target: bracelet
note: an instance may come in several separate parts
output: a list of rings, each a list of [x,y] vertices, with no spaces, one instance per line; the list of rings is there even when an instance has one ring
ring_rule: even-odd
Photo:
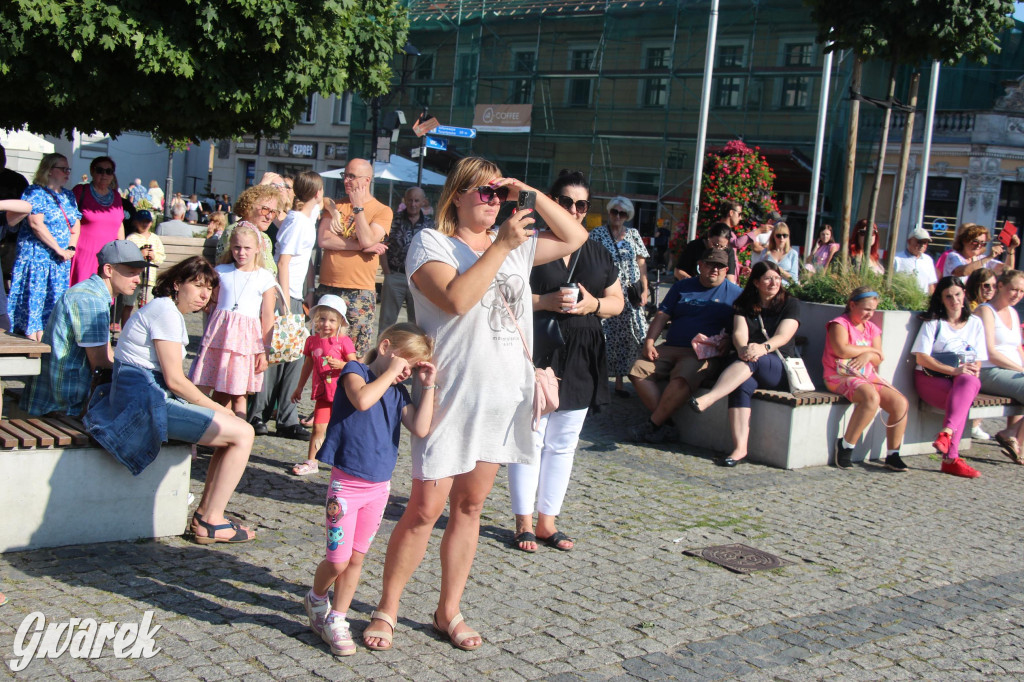
[[[594,312],[595,316],[599,314],[601,309],[601,300],[602,299],[598,298],[594,300],[596,300],[597,306]]]
[[[436,389],[440,387],[436,384],[433,385],[423,386],[423,390],[434,389]]]

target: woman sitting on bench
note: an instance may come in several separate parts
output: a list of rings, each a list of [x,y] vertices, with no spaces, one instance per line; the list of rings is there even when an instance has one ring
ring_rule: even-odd
[[[225,509],[246,467],[254,440],[254,428],[229,409],[212,401],[185,377],[182,364],[189,339],[183,314],[197,312],[206,306],[219,279],[210,263],[196,255],[159,274],[152,300],[129,319],[116,347],[112,383],[96,391],[84,421],[91,435],[136,475],[155,459],[163,442],[174,440],[215,447],[209,465],[203,494],[192,520],[191,529],[197,544],[249,542],[256,537],[253,531],[225,518]]]
[[[1021,347],[1022,339],[1020,320],[1015,308],[1024,296],[1024,272],[1007,269],[998,277],[996,293],[989,302],[981,304],[974,314],[981,318],[984,328],[988,359],[982,363],[981,376],[982,389],[985,393],[1012,398],[1018,402],[1024,402],[1024,352]],[[1024,464],[1020,443],[1024,436],[1024,419],[994,435],[1006,455],[1019,464]]]
[[[823,374],[827,390],[845,397],[856,405],[844,435],[837,439],[835,463],[839,469],[850,469],[854,447],[881,407],[889,415],[890,423],[886,424],[888,450],[884,465],[893,471],[904,472],[908,470],[899,453],[906,427],[908,411],[908,400],[876,372],[884,359],[881,349],[881,329],[870,321],[878,305],[879,295],[868,286],[855,288],[849,295],[845,313],[826,324],[827,337],[823,357]]]
[[[923,322],[911,350],[917,364],[914,374],[914,385],[919,396],[924,402],[945,412],[942,430],[938,434],[932,446],[943,455],[941,472],[967,478],[977,478],[981,474],[959,458],[958,449],[970,408],[981,387],[979,362],[988,359],[983,325],[979,318],[971,315],[966,300],[965,288],[958,277],[946,276],[938,282],[930,300],[928,308],[921,316]]]
[[[792,340],[799,326],[799,311],[797,299],[787,296],[779,266],[774,261],[762,260],[754,265],[746,286],[733,304],[734,313],[732,339],[738,358],[724,370],[712,389],[705,395],[690,399],[690,407],[700,413],[728,394],[728,417],[734,448],[730,455],[715,462],[720,466],[732,467],[746,458],[749,434],[751,398],[756,388],[775,389],[782,385],[786,379],[783,361],[776,353],[776,348],[786,357],[794,355]]]

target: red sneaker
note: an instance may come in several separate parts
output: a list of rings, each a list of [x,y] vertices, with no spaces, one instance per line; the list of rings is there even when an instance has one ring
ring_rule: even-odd
[[[950,435],[948,432],[942,431],[937,436],[932,445],[940,454],[947,455],[949,452],[951,441]]]
[[[941,465],[941,472],[956,476],[968,478],[976,478],[982,475],[977,471],[958,457],[954,459],[944,459]]]

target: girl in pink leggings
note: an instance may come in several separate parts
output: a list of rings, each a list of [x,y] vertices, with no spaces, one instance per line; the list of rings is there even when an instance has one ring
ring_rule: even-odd
[[[423,330],[412,324],[403,323],[388,328],[381,335],[377,348],[366,356],[367,363],[349,361],[340,372],[343,391],[336,392],[324,442],[316,457],[333,468],[326,503],[326,557],[317,567],[312,588],[305,596],[304,603],[310,626],[330,647],[335,656],[353,655],[356,649],[349,632],[347,610],[354,596],[364,558],[380,525],[389,496],[391,476],[397,461],[401,423],[419,438],[428,435],[433,414],[436,369],[431,362],[433,343]],[[402,382],[414,374],[419,384],[420,393],[419,405],[414,404]],[[332,583],[335,591],[332,604],[327,595]]]
[[[970,408],[981,387],[980,362],[988,359],[984,328],[980,318],[971,315],[967,304],[965,288],[958,277],[946,276],[939,281],[931,297],[928,309],[921,316],[923,322],[911,350],[915,357],[917,365],[914,377],[916,392],[925,403],[945,411],[943,427],[937,435],[933,445],[943,457],[941,472],[967,478],[977,478],[981,474],[959,458],[958,449]]]

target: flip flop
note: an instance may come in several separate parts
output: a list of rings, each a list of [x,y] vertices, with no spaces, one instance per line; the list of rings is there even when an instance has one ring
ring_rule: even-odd
[[[1004,454],[1015,463],[1020,464],[1024,463],[1024,461],[1018,451],[1017,447],[1018,443],[1016,438],[1008,438],[997,432],[994,437]]]
[[[536,549],[527,549],[520,547],[520,544],[526,542],[537,542],[537,538],[535,534],[531,532],[522,532],[514,535],[512,542],[511,547],[527,553],[532,553],[536,551]]]
[[[435,612],[433,618],[433,626],[438,633],[442,634],[446,634],[451,644],[457,648],[466,651],[472,651],[482,647],[482,638],[480,634],[473,630],[467,630],[458,635],[454,635],[453,632],[457,625],[465,620],[460,612],[451,619],[447,629],[441,627],[437,619],[437,613]],[[481,638],[481,643],[474,646],[469,646],[463,645],[464,640],[473,638]]]
[[[546,538],[538,538],[539,541],[544,543],[549,546],[560,551],[571,551],[574,547],[562,547],[559,543],[567,541],[572,543],[576,542],[561,531],[557,531]]]
[[[319,471],[318,465],[315,460],[308,460],[308,459],[292,467],[291,474],[298,476],[303,476],[317,474]]]
[[[385,623],[391,627],[391,632],[380,630],[372,630],[368,629],[363,632],[363,636],[364,644],[372,650],[379,651],[384,651],[392,648],[393,636],[396,625],[394,620],[385,612],[374,610],[371,614],[371,620],[379,620]],[[376,638],[386,642],[386,646],[371,646],[366,641],[367,638]]]
[[[0,593],[0,606],[2,606],[7,603],[8,599],[3,593]]]

